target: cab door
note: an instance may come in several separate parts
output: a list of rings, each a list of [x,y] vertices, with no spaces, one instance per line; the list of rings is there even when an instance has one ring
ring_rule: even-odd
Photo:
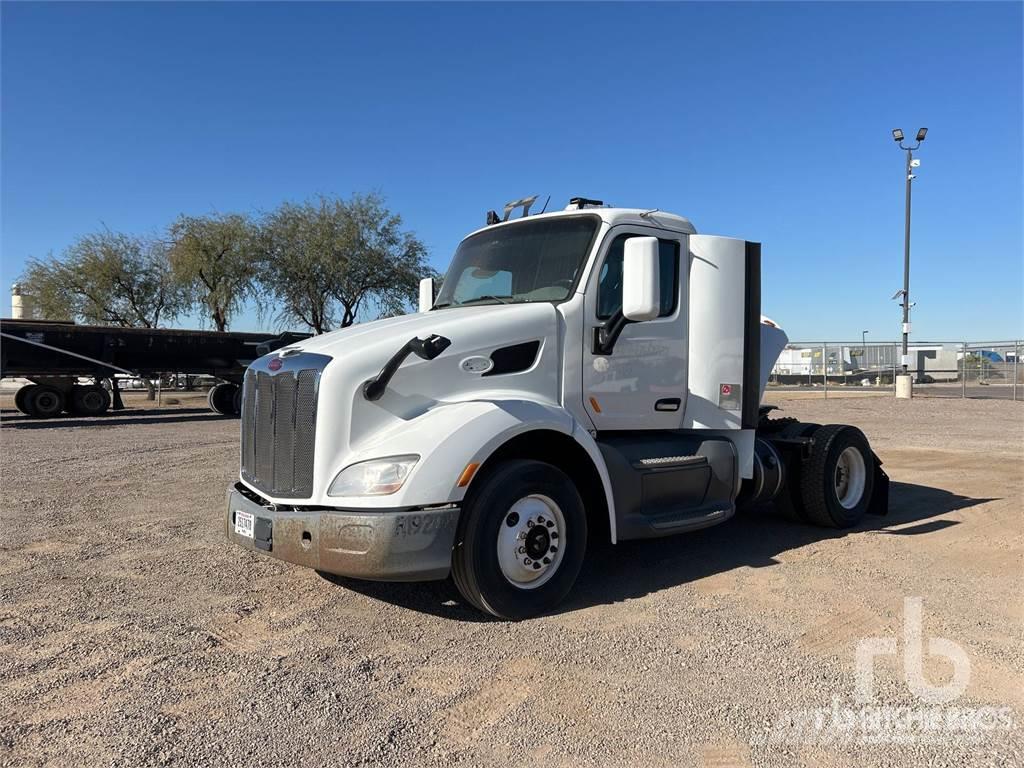
[[[585,290],[582,385],[583,404],[598,430],[648,430],[681,428],[686,403],[688,318],[686,303],[689,264],[687,235],[638,226],[619,226],[611,229],[606,236]],[[629,237],[658,237],[661,313],[655,320],[626,324],[610,355],[595,352],[595,331],[605,325],[622,305],[622,278],[624,243]]]

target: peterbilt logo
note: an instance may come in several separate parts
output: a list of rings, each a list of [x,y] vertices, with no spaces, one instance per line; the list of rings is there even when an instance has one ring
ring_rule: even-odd
[[[491,358],[480,356],[472,356],[464,359],[460,362],[460,368],[465,372],[469,373],[482,374],[488,372],[493,368],[494,364]]]
[[[276,371],[280,370],[283,364],[282,360],[278,357],[274,357],[268,364],[268,368],[272,371]]]

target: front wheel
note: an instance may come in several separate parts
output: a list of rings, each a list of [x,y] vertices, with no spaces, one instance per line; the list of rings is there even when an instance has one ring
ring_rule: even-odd
[[[475,484],[464,503],[453,555],[453,579],[462,596],[477,608],[499,618],[517,620],[532,617],[552,609],[569,593],[581,569],[587,541],[587,521],[582,501],[572,481],[558,467],[538,461],[515,460],[501,463]]]

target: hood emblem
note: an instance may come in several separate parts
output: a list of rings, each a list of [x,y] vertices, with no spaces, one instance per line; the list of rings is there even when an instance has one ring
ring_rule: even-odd
[[[493,360],[488,357],[478,356],[464,358],[460,363],[460,369],[467,373],[478,374],[485,373],[493,368]]]
[[[277,371],[281,369],[283,363],[280,357],[275,357],[268,362],[268,368],[272,371]]]

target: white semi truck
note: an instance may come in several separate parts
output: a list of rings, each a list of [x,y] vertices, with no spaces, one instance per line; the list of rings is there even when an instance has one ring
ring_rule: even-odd
[[[235,544],[331,574],[374,580],[452,579],[466,601],[494,616],[517,620],[550,610],[570,593],[591,540],[623,541],[691,531],[727,521],[742,504],[756,508],[772,502],[797,521],[842,528],[856,525],[865,512],[887,512],[888,480],[863,434],[854,427],[772,419],[760,402],[769,372],[788,338],[760,312],[760,244],[698,233],[686,218],[654,210],[608,208],[599,202],[575,197],[564,211],[528,216],[530,200],[520,201],[522,217],[488,215],[488,225],[462,240],[436,298],[430,281],[423,282],[418,313],[358,325],[302,341],[255,360],[245,375],[242,400],[240,480],[228,488],[226,534]]]

